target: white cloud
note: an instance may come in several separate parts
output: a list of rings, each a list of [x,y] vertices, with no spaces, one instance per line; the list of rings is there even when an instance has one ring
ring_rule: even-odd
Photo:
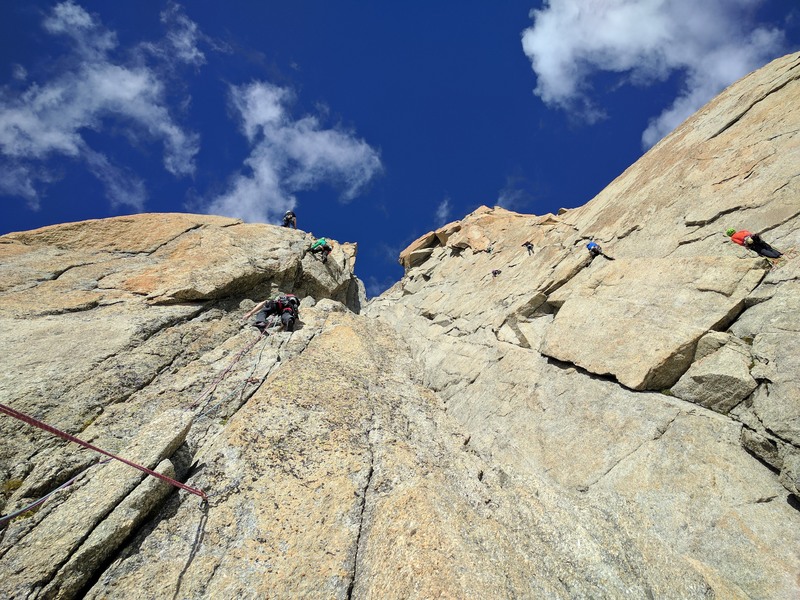
[[[180,6],[173,4],[161,14],[161,20],[170,27],[167,38],[177,57],[183,62],[199,66],[205,63],[205,55],[196,47],[200,36],[198,26],[184,14]]]
[[[497,205],[508,210],[519,211],[526,209],[534,197],[530,190],[531,185],[525,177],[518,175],[508,175],[506,178],[506,184],[498,193]]]
[[[24,92],[15,96],[7,93],[0,97],[0,152],[7,160],[7,166],[0,166],[0,178],[3,192],[28,198],[30,206],[36,206],[37,186],[49,181],[46,175],[47,161],[57,155],[79,159],[105,186],[111,203],[143,208],[146,196],[143,181],[126,170],[112,165],[108,158],[90,147],[83,134],[87,131],[103,133],[110,121],[133,139],[160,142],[164,145],[164,167],[176,176],[194,173],[194,157],[199,147],[198,136],[182,129],[172,118],[165,97],[164,84],[158,73],[144,65],[128,66],[114,63],[108,53],[116,47],[116,35],[106,30],[85,10],[70,1],[56,6],[42,23],[49,33],[67,36],[73,43],[73,55],[67,55],[68,67],[49,81],[32,85]]]
[[[18,196],[26,199],[30,208],[34,210],[39,210],[39,204],[38,195],[34,186],[34,183],[28,170],[18,165],[10,164],[0,169],[0,195]]]
[[[289,90],[263,82],[231,87],[231,103],[241,121],[241,128],[252,146],[251,155],[244,161],[249,173],[235,176],[228,191],[208,204],[206,211],[258,222],[275,222],[287,210],[295,207],[296,199],[294,193],[312,188],[322,183],[329,183],[342,188],[341,198],[344,202],[353,199],[383,169],[378,153],[365,142],[354,137],[352,133],[338,129],[323,129],[317,117],[307,116],[296,120],[292,118],[287,108],[293,97]]]
[[[624,73],[627,81],[638,86],[665,80],[676,71],[683,76],[683,86],[673,104],[651,122],[643,137],[644,146],[652,145],[729,84],[781,53],[784,40],[783,31],[757,26],[753,21],[754,10],[764,0],[587,0],[545,0],[543,9],[530,11],[535,24],[523,32],[522,45],[537,76],[536,94],[549,106],[563,109],[590,122],[603,118],[605,112],[592,98],[591,76],[598,71]]]
[[[196,23],[187,17],[180,5],[172,3],[161,13],[161,21],[167,28],[165,39],[157,42],[147,42],[140,45],[143,50],[168,63],[183,63],[199,67],[206,63],[206,56],[198,47],[200,40],[211,42],[199,29]]]
[[[147,195],[143,181],[138,177],[110,163],[104,155],[87,149],[84,154],[88,169],[105,185],[107,195],[113,206],[127,205],[137,211],[144,210]]]
[[[18,64],[14,64],[12,68],[12,74],[13,78],[19,81],[23,81],[27,79],[28,75],[27,71],[22,65]]]
[[[437,226],[441,226],[448,223],[451,215],[452,210],[451,201],[449,197],[445,197],[438,205],[435,213],[435,222]]]
[[[68,0],[55,6],[52,13],[43,20],[43,27],[52,34],[62,34],[72,38],[78,52],[87,59],[102,59],[108,51],[117,46],[116,34],[106,30],[100,25],[81,7]]]

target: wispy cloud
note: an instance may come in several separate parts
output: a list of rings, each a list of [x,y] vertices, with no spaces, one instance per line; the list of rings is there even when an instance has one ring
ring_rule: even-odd
[[[14,64],[12,68],[12,77],[17,80],[22,81],[26,80],[28,75],[27,71],[22,65],[18,64]]]
[[[172,2],[161,14],[161,21],[167,28],[165,39],[157,42],[146,42],[141,44],[142,49],[168,62],[174,62],[187,64],[199,67],[206,63],[206,57],[199,47],[200,41],[210,42],[194,22],[186,16],[181,6]]]
[[[322,183],[329,183],[342,189],[340,199],[346,202],[357,196],[382,169],[378,152],[351,132],[335,128],[323,128],[319,118],[310,115],[295,120],[288,109],[294,98],[290,90],[264,82],[256,82],[251,84],[231,87],[230,99],[242,130],[253,148],[245,161],[246,173],[235,175],[228,190],[210,202],[206,208],[209,212],[237,217],[252,222],[275,222],[287,210],[295,207],[296,201],[295,193],[312,188]]]
[[[531,184],[525,177],[518,175],[510,175],[506,177],[506,184],[498,193],[497,205],[509,210],[520,211],[527,209],[534,198],[533,194],[530,190]]]
[[[0,95],[0,153],[4,159],[0,167],[0,193],[25,197],[35,209],[43,186],[50,181],[48,161],[59,156],[80,160],[104,185],[112,204],[125,204],[141,211],[147,198],[142,180],[125,169],[114,165],[111,160],[86,142],[85,132],[104,133],[110,123],[134,140],[160,142],[164,148],[163,167],[176,176],[191,175],[194,170],[194,157],[199,148],[199,136],[185,130],[172,119],[165,95],[165,84],[159,72],[137,61],[129,65],[114,60],[110,54],[117,48],[117,37],[78,4],[68,1],[55,6],[42,24],[49,34],[64,36],[71,41],[71,53],[65,57],[58,75],[16,94],[5,88]],[[176,34],[182,43],[166,37],[176,59],[197,63],[203,54],[192,53],[186,31],[191,31],[190,22],[178,12],[174,17],[181,27]]]
[[[140,178],[128,170],[111,163],[106,156],[86,148],[84,152],[84,158],[90,172],[104,184],[109,198],[114,206],[126,205],[138,211],[144,210],[147,195],[144,183]]]
[[[591,75],[598,71],[624,73],[627,82],[642,86],[665,80],[676,72],[683,76],[683,85],[672,105],[652,120],[642,136],[643,147],[652,146],[726,86],[783,52],[784,33],[777,29],[758,26],[754,21],[754,11],[764,0],[672,0],[650,1],[626,0],[545,0],[543,8],[530,11],[535,24],[523,32],[522,45],[537,76],[536,94],[549,106],[562,109],[591,123],[605,117],[604,109],[592,98]]]
[[[435,226],[441,226],[447,224],[452,213],[452,207],[450,197],[446,197],[438,204],[435,214]]]
[[[397,282],[397,278],[389,277],[377,278],[373,276],[369,276],[365,283],[365,290],[368,298],[373,298],[380,295]]]

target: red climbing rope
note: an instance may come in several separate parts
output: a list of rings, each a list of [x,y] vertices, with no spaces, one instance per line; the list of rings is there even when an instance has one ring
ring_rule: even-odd
[[[190,406],[191,409],[197,408],[204,399],[215,390],[217,386],[227,375],[244,355],[248,353],[262,338],[266,334],[263,332],[259,336],[252,341],[249,345],[236,354],[234,358],[231,362],[206,388],[195,400]]]
[[[145,467],[101,449],[78,438],[57,429],[30,416],[15,410],[0,403],[0,413],[17,419],[67,440],[73,442],[117,460],[184,490],[196,495],[207,501],[208,497],[204,491],[191,487]],[[190,407],[195,408],[209,395],[215,390],[217,386],[228,374],[243,356],[249,352],[266,334],[266,330],[273,325],[274,321],[268,321],[269,325],[264,331],[242,350],[236,354],[231,362],[204,390]],[[69,486],[76,480],[78,475],[71,479],[41,498],[29,505],[9,515],[0,518],[0,527],[5,526],[11,519],[40,505],[55,493]]]
[[[115,455],[36,419],[2,404],[0,404],[0,413],[5,414],[33,426],[58,436],[64,439],[78,444],[84,447],[100,453],[137,469],[168,483],[198,496],[204,500],[207,500],[207,495],[200,489],[193,488],[171,478],[121,457]]]

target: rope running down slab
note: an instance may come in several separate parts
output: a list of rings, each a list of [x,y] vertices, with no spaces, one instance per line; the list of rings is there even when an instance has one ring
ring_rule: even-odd
[[[120,457],[71,435],[21,412],[15,410],[5,405],[0,404],[0,413],[1,413],[53,434],[68,441],[76,443],[86,448],[102,454],[130,466],[179,488],[198,496],[204,500],[207,500],[207,495],[201,490],[186,485],[176,480],[140,465],[124,458]]]
[[[186,485],[171,478],[103,450],[78,438],[0,403],[0,413],[14,418],[70,441],[110,457],[110,458],[98,464],[103,464],[112,459],[117,460],[162,480],[174,486],[185,490],[202,498],[205,503],[209,500],[207,494],[201,490]],[[195,408],[208,396],[225,377],[242,357],[249,352],[256,343],[266,335],[266,330],[250,344],[238,353],[228,366],[201,394],[190,407]],[[59,491],[70,486],[82,474],[79,474],[32,503],[8,515],[0,517],[0,530],[4,527],[14,518],[43,504],[46,500]],[[267,330],[273,326],[274,322],[269,322]]]

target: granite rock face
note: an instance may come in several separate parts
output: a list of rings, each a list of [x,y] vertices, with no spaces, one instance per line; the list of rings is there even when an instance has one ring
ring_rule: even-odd
[[[303,232],[269,226],[246,225],[231,219],[193,215],[141,215],[57,226],[0,237],[0,323],[0,338],[4,352],[0,402],[106,450],[185,479],[196,452],[213,438],[281,360],[303,351],[315,332],[315,297],[339,307],[357,309],[364,301],[363,288],[353,275],[354,245],[336,244],[327,264],[304,252],[314,239]],[[77,481],[45,503],[38,512],[25,513],[4,530],[0,550],[0,572],[14,575],[0,578],[3,597],[75,597],[148,517],[157,511],[174,489],[122,464],[97,465],[101,456],[3,415],[0,419],[0,504],[7,515],[78,475]],[[293,334],[277,331],[265,337],[239,320],[256,303],[281,291],[304,297],[300,323]],[[130,446],[141,439],[152,457],[137,456]],[[37,554],[30,549],[45,547],[48,553]],[[147,433],[157,423],[159,431]]]
[[[9,515],[69,481],[74,482],[0,529],[0,596],[12,598],[788,598],[800,596],[800,316],[800,178],[800,54],[777,60],[726,90],[584,206],[541,217],[486,207],[419,238],[400,255],[406,276],[369,304],[354,273],[356,245],[336,243],[327,264],[305,252],[314,238],[300,231],[200,215],[142,215],[50,227],[0,237],[0,342],[4,351],[0,403],[206,492],[207,501],[0,413],[0,514]],[[301,296],[300,322],[292,333],[272,330],[264,336],[241,320],[255,303],[281,291]],[[758,231],[786,255],[771,263],[730,242],[721,232],[732,226]],[[585,246],[594,239],[607,255],[591,258]]]
[[[407,270],[403,280],[369,306],[367,315],[394,324],[423,366],[423,381],[446,402],[447,413],[463,426],[475,451],[493,464],[575,490],[602,505],[636,506],[648,530],[666,541],[704,576],[720,597],[782,598],[800,594],[798,539],[800,440],[798,434],[800,319],[798,287],[800,230],[800,54],[780,59],[732,86],[659,144],[583,207],[543,216],[520,215],[500,208],[483,207],[460,222],[422,237],[400,257]],[[769,261],[733,244],[723,233],[729,226],[757,231],[786,254],[780,261]],[[598,242],[606,255],[591,258],[585,244]],[[429,254],[423,259],[407,260],[422,248]]]

